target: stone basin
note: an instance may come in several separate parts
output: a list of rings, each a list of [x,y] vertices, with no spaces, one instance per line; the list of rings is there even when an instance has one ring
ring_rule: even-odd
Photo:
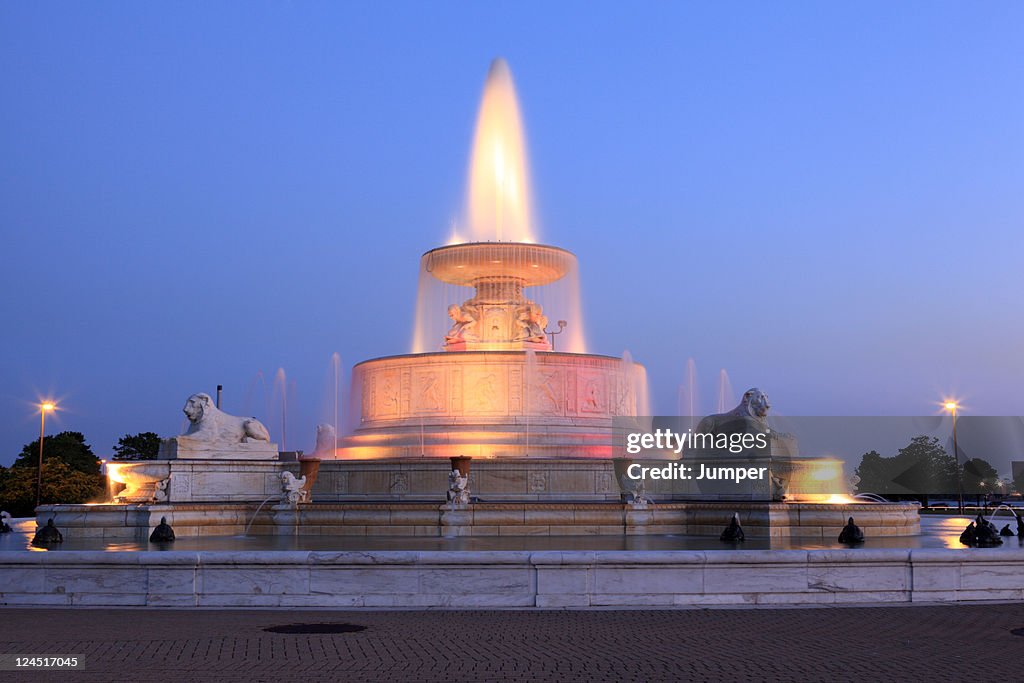
[[[166,486],[170,476],[170,463],[163,461],[148,461],[144,462],[134,462],[112,463],[107,465],[107,472],[109,479],[126,485],[126,489],[116,496],[115,501],[128,503],[139,502],[158,502],[167,500]]]

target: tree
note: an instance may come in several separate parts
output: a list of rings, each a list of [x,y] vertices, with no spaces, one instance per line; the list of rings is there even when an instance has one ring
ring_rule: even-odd
[[[45,438],[43,447],[44,475],[48,464],[52,461],[60,461],[68,465],[71,469],[88,474],[100,475],[100,462],[85,441],[84,435],[79,432],[66,431]],[[39,456],[39,439],[23,447],[21,454],[16,459],[12,467],[37,467]]]
[[[998,492],[1000,483],[998,472],[985,459],[973,458],[964,463],[962,473],[963,489],[965,494],[974,494],[978,496]]]
[[[854,471],[859,479],[856,488],[858,493],[874,493],[879,494],[890,491],[892,477],[889,472],[892,458],[884,458],[876,451],[872,450],[862,456],[861,465]]]
[[[113,460],[152,460],[157,458],[161,438],[154,432],[143,432],[133,435],[126,435],[120,438],[114,449]]]
[[[950,493],[957,491],[957,465],[955,459],[946,452],[937,438],[922,435],[913,438],[907,446],[900,449],[894,457],[884,457],[875,451],[865,453],[856,473],[860,480],[857,486],[858,493],[868,492],[882,494],[924,495]]]
[[[105,495],[103,480],[99,474],[90,474],[74,469],[60,459],[53,459],[44,463],[41,499],[42,504],[76,504],[98,501]],[[35,504],[37,479],[37,468],[33,466],[17,465],[7,468],[0,467],[0,507],[8,511],[14,516],[32,516]]]

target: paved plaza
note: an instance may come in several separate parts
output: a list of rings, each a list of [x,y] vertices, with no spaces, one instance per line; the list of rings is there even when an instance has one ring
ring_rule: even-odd
[[[84,657],[85,671],[0,673],[4,680],[61,681],[317,681],[366,681],[392,683],[407,681],[491,681],[538,682],[729,680],[778,681],[903,680],[1014,680],[1006,666],[1024,659],[1024,638],[1011,632],[1024,627],[1024,604],[833,608],[589,611],[284,611],[64,609],[2,609],[3,654],[65,654]],[[364,628],[340,633],[276,633],[265,629],[319,630],[344,624]]]

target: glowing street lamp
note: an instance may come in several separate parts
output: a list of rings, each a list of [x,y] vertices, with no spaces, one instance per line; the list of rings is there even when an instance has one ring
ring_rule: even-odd
[[[45,416],[47,412],[55,411],[57,407],[52,401],[45,401],[39,405],[41,418],[39,446],[39,455],[37,473],[36,507],[40,506],[41,498],[42,475],[43,461],[43,449],[45,422]]]
[[[953,425],[954,456],[956,461],[958,492],[958,501],[959,513],[963,514],[964,508],[963,497],[962,474],[962,468],[959,461],[956,423],[957,425],[957,414],[958,404],[954,401],[946,401],[943,408],[952,413]]]

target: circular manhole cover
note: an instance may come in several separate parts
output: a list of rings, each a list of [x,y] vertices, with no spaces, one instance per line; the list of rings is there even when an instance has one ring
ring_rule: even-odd
[[[352,633],[366,630],[367,627],[361,625],[346,623],[300,623],[296,624],[292,624],[268,627],[262,630],[269,632],[283,634],[331,634]]]

